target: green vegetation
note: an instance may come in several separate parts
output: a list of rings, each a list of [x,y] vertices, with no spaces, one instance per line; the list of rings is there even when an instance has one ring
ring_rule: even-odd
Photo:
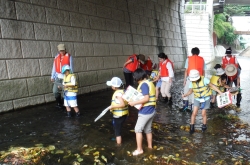
[[[230,22],[227,21],[227,14],[225,13],[219,13],[221,14],[216,14],[214,17],[214,26],[213,24],[214,31],[218,38],[218,43],[223,44],[225,44],[232,45],[234,42],[238,37],[238,35],[234,34],[234,31],[235,29]]]
[[[235,34],[234,33],[235,29],[232,25],[232,22],[230,18],[233,16],[243,16],[245,15],[244,11],[248,10],[250,7],[250,6],[231,5],[225,5],[224,8],[224,12],[219,14],[215,14],[214,19],[214,31],[218,38],[218,42],[219,44],[223,44],[232,45],[234,42],[239,36]]]
[[[233,5],[229,4],[231,5],[225,5],[224,9],[224,13],[225,13],[229,16],[243,16],[245,15],[244,11],[246,10],[245,7],[246,6],[234,5]]]

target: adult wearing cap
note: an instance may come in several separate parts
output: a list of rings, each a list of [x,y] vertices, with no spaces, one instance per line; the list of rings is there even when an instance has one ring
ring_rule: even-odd
[[[51,77],[51,81],[54,82],[53,88],[53,92],[56,100],[57,105],[55,106],[62,109],[63,105],[61,97],[61,92],[58,87],[58,84],[62,84],[64,76],[62,72],[62,67],[65,65],[69,65],[70,67],[71,72],[73,73],[73,63],[72,56],[67,52],[64,44],[60,44],[57,46],[58,50],[58,54],[55,56],[52,69]]]
[[[200,75],[204,76],[205,75],[205,71],[206,67],[205,62],[203,58],[199,56],[200,52],[199,48],[195,47],[191,49],[192,56],[190,56],[186,59],[185,66],[184,80],[183,84],[184,88],[184,93],[188,92],[189,91],[189,87],[190,81],[188,75],[190,74],[190,70],[194,70],[192,69],[198,70]],[[184,97],[183,100],[183,109],[187,109],[190,101],[193,103],[194,103],[194,98],[193,93],[192,95],[188,97]]]
[[[141,54],[137,55],[138,54],[133,54],[133,55],[128,57],[128,58],[124,64],[123,67],[123,71],[126,84],[126,89],[129,85],[133,86],[134,85],[133,72],[139,67],[140,63],[140,62],[144,64],[145,60],[145,56]]]
[[[235,86],[239,88],[240,86],[240,69],[239,69],[233,64],[228,64],[225,69],[225,72],[228,77],[228,81],[227,83],[231,88],[233,84],[233,82]],[[236,104],[239,108],[240,105],[240,102],[242,98],[242,97],[240,92],[239,91],[236,97],[236,102],[237,100]]]
[[[219,93],[219,94],[223,94],[222,93],[216,86],[209,82],[211,81],[200,74],[198,70],[193,70],[195,69],[189,71],[189,78],[191,82],[189,85],[189,89],[190,88],[188,92],[182,95],[183,98],[186,97],[191,94],[194,93],[194,98],[195,96],[194,103],[194,108],[192,112],[191,120],[190,125],[190,134],[194,133],[195,130],[194,125],[195,119],[197,115],[199,108],[202,112],[202,117],[203,121],[202,128],[203,133],[207,128],[206,124],[207,120],[206,111],[210,106],[210,96],[212,93],[211,89],[213,89]]]

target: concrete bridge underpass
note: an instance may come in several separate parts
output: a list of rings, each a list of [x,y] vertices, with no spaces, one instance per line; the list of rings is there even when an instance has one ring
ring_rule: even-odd
[[[68,52],[73,56],[74,72],[77,76],[79,84],[79,95],[107,88],[105,82],[114,76],[123,77],[122,69],[123,64],[128,57],[134,53],[140,53],[151,57],[154,62],[159,62],[156,55],[160,52],[164,51],[174,63],[176,72],[182,71],[187,54],[187,44],[184,23],[184,0],[73,0],[0,0],[0,72],[0,112],[2,112],[38,104],[54,101],[55,99],[52,93],[52,84],[50,80],[51,71],[54,57],[57,53],[57,44],[64,43]]]

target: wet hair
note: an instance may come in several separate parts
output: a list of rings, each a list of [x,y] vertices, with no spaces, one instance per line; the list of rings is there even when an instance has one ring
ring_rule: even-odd
[[[159,53],[158,56],[158,58],[168,59],[167,55],[166,54],[162,52],[163,53]]]
[[[147,79],[147,75],[146,71],[142,70],[144,69],[139,68],[135,70],[133,74],[134,80],[137,82],[145,79],[146,77]]]
[[[199,48],[195,47],[196,48],[192,48],[191,52],[194,56],[194,54],[199,55],[200,51]]]

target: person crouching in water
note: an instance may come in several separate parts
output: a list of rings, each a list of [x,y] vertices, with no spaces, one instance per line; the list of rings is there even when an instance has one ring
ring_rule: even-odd
[[[195,119],[197,115],[199,108],[202,110],[202,120],[203,118],[202,132],[204,132],[207,128],[206,122],[207,123],[206,109],[210,108],[210,96],[212,93],[211,88],[216,91],[220,94],[222,94],[222,93],[217,87],[210,83],[210,80],[204,77],[205,76],[200,76],[200,74],[198,70],[193,70],[195,69],[191,70],[190,69],[189,77],[191,82],[189,86],[190,89],[189,90],[187,93],[182,95],[182,97],[186,97],[193,93],[194,91],[194,98],[195,96],[194,103],[194,108],[191,117],[190,130],[190,134],[193,134],[195,130],[194,125]]]
[[[71,117],[71,107],[73,107],[75,111],[76,115],[76,117],[78,117],[80,116],[80,112],[78,108],[77,101],[77,96],[78,88],[76,78],[77,77],[73,74],[71,74],[71,70],[69,65],[64,65],[62,68],[62,72],[64,75],[63,83],[64,91],[64,106],[66,107],[67,113],[67,117]]]
[[[211,83],[217,87],[222,93],[223,91],[224,93],[225,89],[229,89],[231,88],[226,84],[227,82],[227,77],[224,73],[226,72],[221,68],[217,68],[219,69],[216,69],[216,76],[214,75],[211,77],[210,82]],[[215,104],[217,92],[213,90],[212,91],[212,99],[211,97],[210,107],[213,108],[215,107]]]
[[[106,82],[107,85],[113,87],[111,88],[115,91],[112,97],[111,103],[110,110],[113,114],[113,126],[115,131],[116,141],[118,146],[120,146],[122,142],[121,132],[122,126],[127,117],[129,113],[128,108],[128,104],[127,102],[123,100],[122,96],[124,93],[124,87],[121,79],[117,77],[113,77],[111,80]]]
[[[134,156],[138,155],[143,153],[142,143],[143,139],[143,135],[142,134],[143,130],[146,135],[148,146],[148,148],[152,149],[152,130],[151,130],[153,119],[155,115],[156,98],[155,95],[155,87],[153,83],[147,79],[147,75],[145,71],[143,69],[139,68],[133,73],[134,80],[139,84],[137,90],[142,93],[144,97],[143,99],[136,101],[131,101],[127,103],[131,106],[133,106],[138,104],[142,104],[142,108],[139,110],[138,117],[135,128],[137,147],[137,148],[133,153]]]

